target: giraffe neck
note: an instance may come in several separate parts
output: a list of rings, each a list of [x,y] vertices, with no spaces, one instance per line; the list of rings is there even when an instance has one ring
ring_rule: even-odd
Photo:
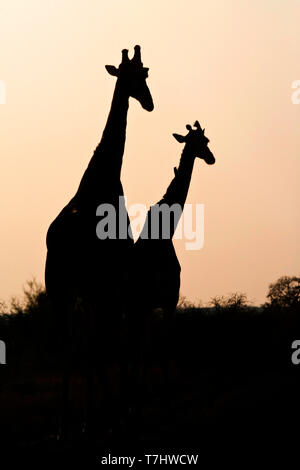
[[[184,147],[178,167],[175,171],[175,175],[168,188],[163,198],[168,205],[175,204],[179,204],[183,210],[186,200],[190,185],[194,165],[195,157]]]
[[[82,178],[77,191],[72,201],[75,205],[83,206],[97,201],[98,205],[104,198],[109,203],[109,192],[112,185],[119,185],[119,191],[121,196],[122,190],[120,178],[126,135],[127,116],[129,105],[129,96],[124,85],[118,78],[116,85],[108,118],[101,140],[96,148],[87,168]]]
[[[181,156],[181,157],[178,169],[176,169],[174,177],[167,189],[166,193],[160,201],[156,205],[152,206],[148,212],[145,224],[140,236],[139,241],[145,238],[150,238],[153,231],[158,232],[157,238],[161,240],[161,239],[165,238],[163,234],[163,228],[165,223],[169,224],[167,237],[169,240],[173,238],[177,226],[181,217],[184,206],[187,196],[190,184],[195,159],[185,147]],[[163,212],[160,212],[159,219],[155,219],[154,210],[163,205],[168,205],[171,209],[170,214],[163,220],[164,217]],[[158,229],[153,226],[153,221],[156,220]],[[172,208],[173,204],[176,206]]]
[[[95,163],[101,167],[111,163],[120,175],[125,144],[126,136],[127,116],[129,105],[129,96],[124,85],[118,78],[115,88],[110,110],[106,125],[103,132],[101,140],[97,147],[91,160],[90,165]]]

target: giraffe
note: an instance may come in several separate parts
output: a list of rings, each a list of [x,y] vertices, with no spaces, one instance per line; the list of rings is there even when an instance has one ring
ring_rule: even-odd
[[[176,308],[179,297],[181,267],[175,251],[172,239],[182,214],[188,193],[195,160],[197,158],[203,159],[207,164],[211,165],[215,163],[215,159],[208,146],[209,140],[205,135],[205,129],[202,129],[198,121],[196,121],[193,129],[191,125],[186,126],[188,132],[186,136],[172,134],[178,142],[185,144],[178,168],[174,167],[174,177],[168,187],[162,199],[150,207],[142,230],[139,237],[134,246],[134,255],[135,284],[137,292],[135,306],[132,313],[131,326],[130,330],[133,337],[131,341],[136,351],[140,351],[146,342],[145,335],[147,335],[147,322],[153,309],[159,308],[163,310],[165,358],[167,358],[169,346],[169,338],[168,334],[173,314]],[[140,379],[133,376],[133,382],[139,393],[139,387],[135,383]],[[166,359],[164,370],[165,380],[167,380],[167,359]],[[165,237],[162,227],[167,224],[168,232]],[[164,206],[170,209],[166,214],[161,210]],[[141,371],[136,370],[134,374],[139,375]],[[134,338],[139,338],[139,342],[134,342]],[[144,311],[140,312],[141,304]],[[168,217],[173,214],[173,219]],[[167,221],[162,219],[167,216]],[[171,208],[175,208],[174,213]]]
[[[64,374],[62,392],[62,426],[67,430],[68,420],[69,373],[72,361],[71,352],[68,352],[68,345],[74,332],[74,321],[76,306],[80,305],[84,315],[86,324],[88,353],[87,388],[87,420],[92,408],[92,389],[94,358],[97,353],[99,364],[104,355],[108,357],[113,328],[117,337],[121,320],[122,300],[125,294],[126,267],[133,245],[132,235],[122,239],[118,237],[101,240],[96,236],[96,209],[101,204],[111,204],[115,207],[117,223],[121,210],[127,220],[128,234],[130,235],[130,224],[125,205],[119,209],[119,198],[123,198],[123,190],[120,178],[126,136],[127,116],[130,97],[136,99],[144,109],[150,112],[154,107],[152,97],[146,82],[149,69],[144,67],[142,62],[140,46],[135,45],[133,58],[129,60],[127,48],[122,50],[122,61],[118,68],[111,65],[106,66],[107,73],[117,78],[108,119],[100,141],[83,175],[76,193],[51,224],[46,236],[47,252],[45,271],[46,291],[61,318],[67,336]]]

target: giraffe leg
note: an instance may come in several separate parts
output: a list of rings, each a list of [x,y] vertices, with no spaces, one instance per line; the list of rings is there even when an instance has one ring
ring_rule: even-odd
[[[142,410],[144,399],[145,386],[148,361],[147,352],[148,354],[148,327],[149,312],[143,312],[142,315],[140,311],[131,314],[129,329],[129,341],[130,357],[129,359],[130,365],[128,395],[128,406],[129,418],[128,425],[129,435],[134,438],[138,436],[141,424]]]
[[[85,305],[86,321],[86,345],[85,364],[86,386],[86,393],[84,407],[84,420],[82,430],[87,438],[92,438],[95,432],[95,406],[94,375],[96,359],[95,356],[95,344],[96,340],[94,320],[94,315],[95,311],[94,307],[90,305]]]
[[[169,379],[170,359],[172,356],[172,348],[173,340],[172,336],[173,332],[173,313],[174,313],[173,309],[164,309],[163,324],[163,368],[164,386],[166,394],[168,395]]]
[[[128,345],[128,327],[127,318],[122,316],[119,317],[118,338],[119,349],[118,360],[119,368],[120,372],[119,401],[119,417],[120,425],[126,418],[128,410],[129,386],[129,373],[128,368],[129,364]]]
[[[59,428],[58,435],[58,440],[64,440],[68,437],[69,433],[69,395],[70,377],[69,368],[67,364],[67,359],[65,359],[65,363],[64,368],[62,382],[62,388],[61,411],[61,415]]]
[[[151,312],[147,310],[144,316],[143,321],[143,325],[142,356],[141,380],[141,394],[144,395],[146,391],[147,385],[147,377],[149,373],[151,361],[151,325],[150,320],[151,316]]]
[[[88,328],[88,350],[86,370],[86,395],[85,432],[88,438],[93,438],[97,432],[102,431],[106,435],[110,430],[112,426],[111,421],[114,408],[112,398],[112,390],[110,385],[109,370],[109,364],[108,357],[111,344],[109,340],[112,334],[111,330],[106,321],[101,318],[104,307],[95,306],[90,318],[92,319]],[[95,392],[95,371],[100,385],[100,396],[97,396]],[[97,313],[97,319],[93,315]]]
[[[91,358],[91,354],[89,353],[87,354],[86,369],[86,394],[84,408],[84,420],[82,428],[82,432],[84,433],[86,437],[90,438],[93,434],[94,428],[93,422],[94,398],[94,392],[93,371],[93,367],[90,363]]]
[[[113,374],[112,378],[115,388],[110,381],[109,373],[111,365],[103,363],[103,371],[101,375],[103,383],[103,400],[105,406],[108,430],[113,439],[120,439],[124,433],[126,420],[128,416],[129,377],[128,372],[128,353],[127,320],[120,312],[119,305],[111,314],[113,320],[109,322],[107,330],[107,338],[110,342],[106,346],[101,357],[105,358],[110,348],[116,351],[115,375]]]
[[[64,313],[66,314],[66,334],[64,335],[65,341],[63,345],[63,370],[62,381],[61,404],[60,422],[59,426],[58,439],[63,441],[69,437],[70,415],[70,406],[69,402],[70,394],[70,388],[71,368],[72,364],[71,349],[73,334],[72,313],[72,309],[71,305],[68,305]]]

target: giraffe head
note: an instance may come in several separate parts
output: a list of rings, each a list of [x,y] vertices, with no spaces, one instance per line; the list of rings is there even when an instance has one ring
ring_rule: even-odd
[[[185,125],[188,131],[188,135],[184,136],[177,134],[173,134],[174,138],[181,143],[185,143],[185,148],[195,157],[201,158],[208,164],[215,164],[215,159],[211,151],[208,146],[209,140],[204,134],[205,130],[206,129],[202,129],[198,121],[196,121],[194,125],[195,129],[194,129],[189,125]]]
[[[152,97],[146,82],[146,78],[148,77],[148,68],[142,66],[140,46],[136,45],[134,48],[135,52],[133,58],[130,60],[128,56],[128,49],[122,49],[122,61],[118,68],[111,65],[105,65],[106,69],[110,75],[116,76],[122,82],[129,97],[133,97],[140,103],[142,107],[148,111],[152,111],[154,108]]]

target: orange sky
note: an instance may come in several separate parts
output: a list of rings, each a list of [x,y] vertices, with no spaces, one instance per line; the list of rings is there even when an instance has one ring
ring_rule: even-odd
[[[2,0],[0,8],[0,33],[1,51],[0,78],[7,87],[7,103],[0,106],[0,156],[1,245],[0,300],[22,293],[22,285],[33,276],[42,282],[45,257],[45,237],[48,225],[75,192],[83,172],[101,135],[107,118],[115,81],[105,70],[104,64],[119,65],[121,49],[141,44],[144,65],[150,67],[148,83],[155,101],[155,110],[151,113],[144,112],[135,101],[130,104],[123,172],[124,189],[130,203],[154,203],[163,195],[180,157],[181,147],[172,137],[173,132],[184,132],[184,125],[198,119],[204,127],[217,161],[215,166],[209,167],[202,161],[196,161],[188,202],[205,204],[205,243],[201,251],[185,251],[184,241],[176,241],[176,249],[182,268],[182,294],[193,300],[207,301],[213,296],[242,290],[257,304],[264,302],[268,284],[282,275],[299,275],[299,199],[300,105],[291,104],[292,82],[300,78],[299,1],[295,0],[189,0],[144,0]]]

